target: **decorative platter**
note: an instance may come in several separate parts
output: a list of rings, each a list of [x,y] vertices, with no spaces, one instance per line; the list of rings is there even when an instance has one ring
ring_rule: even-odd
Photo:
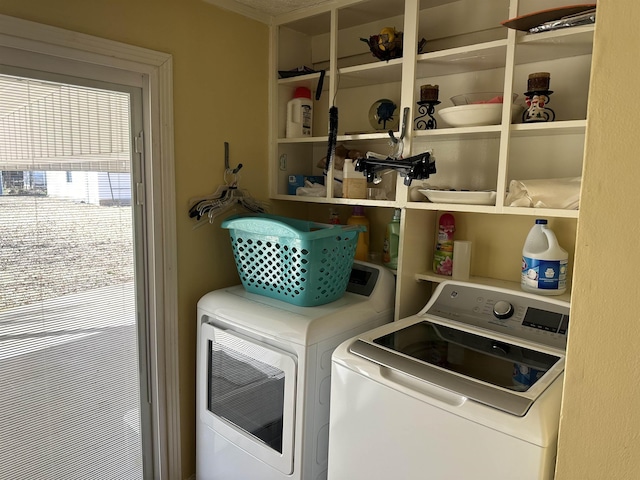
[[[502,26],[521,31],[527,31],[544,23],[560,19],[566,16],[580,13],[591,9],[596,8],[596,3],[590,4],[582,4],[565,6],[542,10],[520,16],[501,22]]]
[[[397,130],[399,125],[399,115],[397,105],[392,100],[386,99],[380,99],[373,103],[369,111],[369,120],[372,127],[377,131]]]
[[[495,205],[496,195],[496,191],[470,191],[450,190],[420,189],[419,192],[423,194],[429,200],[434,203],[468,204],[471,205]]]

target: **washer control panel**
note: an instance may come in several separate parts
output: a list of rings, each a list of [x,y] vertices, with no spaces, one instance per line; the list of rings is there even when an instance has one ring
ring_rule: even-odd
[[[564,301],[522,292],[456,281],[445,281],[438,286],[431,299],[419,314],[437,317],[504,334],[560,349],[565,350],[569,323],[569,303]]]

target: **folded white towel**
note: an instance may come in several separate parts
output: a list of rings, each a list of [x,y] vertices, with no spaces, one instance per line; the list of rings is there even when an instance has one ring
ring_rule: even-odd
[[[579,203],[581,181],[580,177],[572,177],[568,178],[546,179],[520,180],[511,180],[509,187],[509,191],[505,203],[508,206],[548,208],[569,209],[579,209]]]

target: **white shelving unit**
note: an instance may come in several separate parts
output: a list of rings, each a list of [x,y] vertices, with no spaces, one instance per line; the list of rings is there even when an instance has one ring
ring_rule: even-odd
[[[478,246],[477,253],[494,252],[493,244],[512,240],[493,238],[482,226],[491,214],[491,223],[499,221],[499,230],[524,240],[529,226],[520,219],[547,217],[572,257],[579,210],[512,207],[505,202],[511,180],[551,179],[581,177],[594,26],[580,26],[532,35],[503,27],[501,21],[556,5],[552,0],[370,0],[345,0],[278,18],[272,29],[272,54],[270,195],[272,199],[341,206],[363,205],[368,209],[383,209],[383,218],[391,217],[394,207],[403,209],[396,315],[398,319],[422,308],[433,284],[441,280],[430,271],[438,217],[443,212],[460,213],[460,230]],[[323,169],[317,165],[327,153],[329,106],[338,106],[338,143],[350,150],[390,152],[389,133],[373,129],[368,116],[371,105],[384,97],[396,103],[398,116],[408,108],[410,121],[405,130],[403,153],[405,157],[432,150],[438,172],[426,180],[415,180],[407,187],[398,175],[390,200],[358,200],[341,198],[334,193],[333,169],[328,170],[326,197],[304,197],[287,195],[288,175],[323,175]],[[460,128],[449,127],[438,115],[438,110],[452,105],[449,97],[463,93],[490,91],[502,92],[505,98],[517,93],[516,103],[523,103],[529,74],[541,71],[551,72],[550,106],[556,113],[555,121],[543,123],[512,123],[510,105],[503,105],[501,124]],[[319,100],[314,101],[313,137],[302,139],[285,139],[286,105],[296,87],[305,86],[316,94],[320,73],[278,79],[278,71],[304,66],[326,71]],[[415,190],[425,185],[460,190],[496,190],[496,205],[439,204],[429,202]],[[403,32],[403,56],[385,62],[375,58],[361,39],[378,33],[386,26]],[[416,130],[421,84],[440,85],[439,104],[434,113],[439,127],[432,130]],[[482,261],[472,262],[473,278],[518,285],[517,263],[513,273],[495,272]],[[513,262],[519,248],[507,245],[505,257],[497,262]],[[384,221],[372,222],[371,234],[384,234]],[[417,53],[419,40],[426,39],[425,53]],[[403,130],[401,124],[393,134],[397,139]]]

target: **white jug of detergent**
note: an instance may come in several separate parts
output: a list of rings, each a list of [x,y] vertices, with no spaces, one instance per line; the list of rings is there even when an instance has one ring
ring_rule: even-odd
[[[295,90],[293,99],[287,103],[286,138],[312,137],[312,110],[313,106],[311,98],[311,92],[309,88],[303,87],[299,87]]]
[[[524,245],[522,256],[521,288],[525,291],[542,295],[559,295],[564,293],[566,289],[566,278],[568,262],[568,253],[560,247],[553,231],[548,228],[546,219],[536,219],[536,223],[529,232]]]

